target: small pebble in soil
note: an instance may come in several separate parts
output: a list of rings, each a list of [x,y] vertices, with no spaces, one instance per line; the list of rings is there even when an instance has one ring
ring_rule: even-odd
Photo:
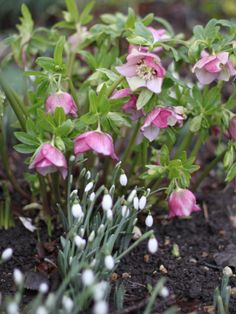
[[[114,273],[111,274],[111,281],[113,281],[113,282],[117,280],[118,278],[118,274],[114,272]]]
[[[168,272],[164,265],[160,265],[159,269],[162,274],[167,274]]]
[[[150,261],[150,255],[149,254],[145,254],[144,257],[144,262],[147,263]]]
[[[131,278],[131,277],[130,273],[126,272],[125,271],[122,275],[122,278],[126,280],[130,278]]]

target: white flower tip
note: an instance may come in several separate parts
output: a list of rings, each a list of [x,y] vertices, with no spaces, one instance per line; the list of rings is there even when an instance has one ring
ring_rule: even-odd
[[[94,283],[94,279],[95,280],[93,271],[91,269],[87,269],[83,271],[82,276],[82,281],[85,286],[90,286]]]
[[[112,270],[114,267],[115,263],[114,259],[111,255],[107,255],[105,258],[104,263],[105,263],[105,267],[109,270]]]
[[[6,262],[7,261],[12,257],[13,253],[13,249],[12,248],[8,248],[6,249],[2,252],[2,253],[1,257],[2,261]]]
[[[81,206],[78,202],[77,204],[73,204],[72,209],[72,214],[74,218],[79,219],[83,218],[84,214],[82,210]]]
[[[148,227],[152,227],[153,223],[153,218],[151,214],[150,214],[146,217],[145,222],[146,226]]]
[[[123,217],[127,218],[130,214],[130,212],[129,208],[125,205],[123,205],[121,209],[121,211],[122,217]]]
[[[111,197],[110,194],[106,194],[103,196],[102,203],[102,207],[104,211],[106,211],[112,208],[113,202]]]
[[[41,283],[39,287],[39,290],[42,294],[46,294],[48,292],[49,288],[47,284],[45,283]]]
[[[145,208],[147,200],[146,196],[142,196],[139,201],[139,209],[142,210]]]
[[[88,183],[85,188],[85,193],[88,193],[93,187],[93,182],[92,181]]]
[[[113,217],[113,213],[111,209],[108,209],[106,212],[107,219],[111,221],[112,221]]]
[[[13,275],[14,279],[14,281],[17,285],[21,285],[23,282],[23,276],[22,272],[18,269],[14,269]]]
[[[169,296],[169,292],[168,288],[164,286],[161,290],[160,292],[160,296],[164,298],[168,297]]]
[[[158,243],[156,239],[157,238],[152,237],[154,238],[150,238],[148,242],[148,249],[151,254],[153,254],[157,252],[158,248]]]
[[[93,313],[96,314],[107,314],[108,312],[108,305],[105,301],[101,300],[97,302],[96,302],[93,309]]]
[[[47,309],[43,306],[39,306],[36,311],[36,314],[48,314],[49,313]]]
[[[86,244],[86,240],[77,235],[76,235],[74,239],[75,243],[78,248],[78,249],[82,249],[84,248]]]
[[[73,308],[74,304],[71,298],[65,295],[64,295],[62,299],[62,304],[64,308],[67,312],[70,312]]]
[[[135,196],[133,200],[133,206],[137,211],[139,208],[139,200],[137,196]]]
[[[121,186],[126,186],[128,182],[128,180],[126,174],[121,174],[119,179]]]
[[[89,199],[92,203],[94,200],[96,195],[95,192],[92,192],[89,197]]]

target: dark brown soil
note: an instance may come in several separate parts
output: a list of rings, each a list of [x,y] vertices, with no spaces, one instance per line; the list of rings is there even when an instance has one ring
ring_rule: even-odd
[[[236,229],[231,225],[230,216],[236,215],[236,198],[233,187],[229,186],[223,190],[204,191],[198,198],[201,205],[205,204],[205,216],[203,211],[196,213],[189,219],[176,219],[170,220],[157,218],[162,212],[157,209],[154,228],[160,245],[158,253],[153,256],[148,255],[145,242],[124,259],[117,270],[118,278],[117,283],[123,283],[125,287],[124,309],[121,313],[142,313],[148,296],[147,284],[154,286],[163,275],[167,280],[166,285],[171,293],[167,299],[158,298],[152,313],[162,313],[172,305],[178,305],[180,313],[189,313],[193,311],[200,313],[207,313],[207,309],[212,303],[214,289],[219,286],[222,276],[222,267],[217,265],[214,258],[215,253],[222,252],[230,244],[236,244]],[[17,223],[15,228],[7,231],[0,231],[0,251],[7,247],[12,247],[14,251],[14,256],[12,260],[0,267],[0,291],[4,294],[12,294],[15,290],[12,278],[12,270],[17,267],[24,272],[35,269],[37,264],[36,251],[37,236],[26,230],[21,224]],[[176,258],[172,253],[173,243],[179,246],[180,257]],[[236,299],[231,298],[230,309],[230,314],[236,313]],[[24,299],[25,303],[31,298],[32,293],[27,292]],[[232,287],[236,287],[236,278],[231,278],[230,283]],[[161,264],[167,270],[166,274],[160,271]],[[41,241],[46,241],[46,232],[44,232]],[[121,279],[125,272],[130,275],[125,274],[126,279]]]

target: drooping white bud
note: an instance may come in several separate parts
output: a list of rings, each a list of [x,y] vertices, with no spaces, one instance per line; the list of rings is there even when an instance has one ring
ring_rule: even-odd
[[[92,192],[89,197],[89,199],[92,203],[94,200],[96,195],[95,192]]]
[[[62,299],[62,303],[63,307],[68,313],[72,311],[74,304],[71,298],[65,295],[64,295]]]
[[[139,239],[142,235],[142,233],[139,227],[135,226],[134,227],[132,233],[133,234],[132,239],[135,240]]]
[[[92,242],[94,240],[95,236],[95,231],[93,230],[90,234],[88,238],[88,242]]]
[[[106,194],[103,196],[102,203],[102,207],[104,211],[106,211],[112,208],[113,202],[111,197],[110,194]]]
[[[76,196],[78,194],[78,190],[77,189],[73,190],[70,194],[70,197]]]
[[[104,260],[105,267],[109,270],[112,270],[114,267],[115,263],[114,259],[111,255],[107,255]]]
[[[76,243],[77,248],[81,250],[84,249],[84,248],[86,244],[86,240],[77,235],[76,235],[74,239],[75,245]]]
[[[93,187],[93,182],[92,181],[88,183],[85,187],[85,193],[88,193]]]
[[[158,248],[158,243],[156,239],[156,238],[153,237],[149,239],[148,244],[148,249],[151,254],[153,254],[157,252]]]
[[[48,314],[49,313],[47,309],[43,306],[39,306],[36,311],[36,314]]]
[[[225,266],[227,267],[224,267],[223,272],[223,274],[229,277],[233,276],[233,272],[231,268],[229,266]]]
[[[89,180],[91,177],[91,172],[89,171],[87,171],[86,176],[87,179]]]
[[[102,223],[99,227],[97,232],[100,234],[104,232],[105,228],[105,225],[103,224]]]
[[[135,196],[133,200],[133,203],[134,209],[138,210],[139,208],[139,200],[137,196]]]
[[[125,205],[123,205],[121,209],[121,213],[123,217],[127,218],[130,214],[130,212],[129,208]]]
[[[106,212],[107,219],[111,221],[112,221],[113,217],[113,213],[111,209],[108,209]]]
[[[122,186],[126,186],[128,182],[128,180],[126,174],[122,173],[124,174],[121,174],[119,179],[120,183]]]
[[[90,264],[91,269],[92,268],[95,267],[96,263],[96,259],[94,258]]]
[[[1,257],[2,261],[6,262],[7,261],[12,257],[13,253],[13,252],[12,248],[8,248],[6,249],[2,252],[2,253]]]
[[[81,237],[83,237],[85,233],[85,229],[83,227],[81,228],[80,229],[79,233]]]
[[[150,214],[146,217],[145,222],[146,226],[148,227],[152,227],[153,223],[153,218],[151,214]]]
[[[131,203],[136,195],[137,193],[136,189],[135,189],[133,190],[132,190],[128,197],[127,201],[128,199],[128,203],[129,201]]]
[[[72,209],[72,214],[74,218],[79,219],[79,220],[83,218],[84,214],[82,210],[81,206],[78,202],[77,204],[73,204]]]
[[[18,269],[14,269],[13,275],[15,284],[17,285],[21,285],[23,282],[23,277],[24,279],[22,272]]]
[[[93,296],[95,301],[98,301],[104,299],[104,298],[106,294],[106,292],[108,288],[108,283],[104,281],[102,281],[98,283],[94,286],[93,291]]]
[[[96,314],[107,314],[108,312],[108,306],[107,302],[103,301],[105,300],[101,300],[97,302],[96,302],[93,309],[93,313]]]
[[[169,292],[168,288],[164,286],[161,290],[160,293],[160,297],[161,295],[164,299],[165,298],[169,296]]]
[[[39,287],[39,290],[42,294],[46,294],[48,292],[49,288],[47,284],[45,283],[41,283]]]
[[[10,302],[7,306],[7,314],[19,314],[19,310],[18,305],[16,302]]]
[[[146,205],[147,199],[145,196],[142,196],[139,201],[139,209],[142,210],[144,209]]]
[[[91,286],[94,282],[95,279],[93,271],[90,269],[86,269],[88,270],[84,270],[82,274],[82,281],[85,286]]]

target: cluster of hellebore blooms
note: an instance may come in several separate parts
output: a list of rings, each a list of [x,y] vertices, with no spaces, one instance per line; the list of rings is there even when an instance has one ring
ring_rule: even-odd
[[[120,108],[130,115],[131,120],[136,120],[145,116],[144,122],[140,129],[142,135],[146,137],[150,142],[156,139],[161,129],[169,128],[167,126],[182,126],[185,117],[183,108],[178,106],[172,107],[156,107],[150,112],[146,114],[143,109],[138,110],[136,105],[138,97],[134,92],[146,89],[153,93],[159,94],[162,89],[162,85],[166,72],[157,53],[161,48],[155,48],[151,54],[146,47],[138,47],[130,45],[126,63],[116,67],[117,72],[126,79],[129,87],[113,91],[110,99],[115,99],[128,97],[129,101]],[[228,81],[232,75],[236,75],[236,71],[230,61],[228,52],[220,52],[216,54],[210,55],[205,51],[202,51],[200,60],[193,66],[192,71],[196,76],[199,82],[203,85],[209,84],[216,80]],[[76,156],[91,150],[103,155],[118,160],[114,147],[113,140],[109,134],[102,132],[100,127],[94,131],[88,131],[77,136],[74,140],[74,153]],[[37,170],[40,174],[44,176],[55,171],[59,171],[64,179],[67,177],[67,162],[65,157],[62,152],[49,143],[44,143],[35,154],[29,168]],[[192,192],[186,189],[177,188],[169,197],[170,216],[189,216],[191,212],[201,210],[196,204],[196,199]],[[71,95],[65,92],[60,91],[48,97],[45,107],[47,113],[53,113],[57,107],[61,107],[68,116],[77,117],[77,107]],[[156,30],[152,27],[148,27],[154,39],[154,43],[164,38],[169,38],[165,30]],[[234,117],[231,121],[231,129],[235,130],[235,126],[236,122]],[[232,132],[231,137],[235,140],[235,131]]]

